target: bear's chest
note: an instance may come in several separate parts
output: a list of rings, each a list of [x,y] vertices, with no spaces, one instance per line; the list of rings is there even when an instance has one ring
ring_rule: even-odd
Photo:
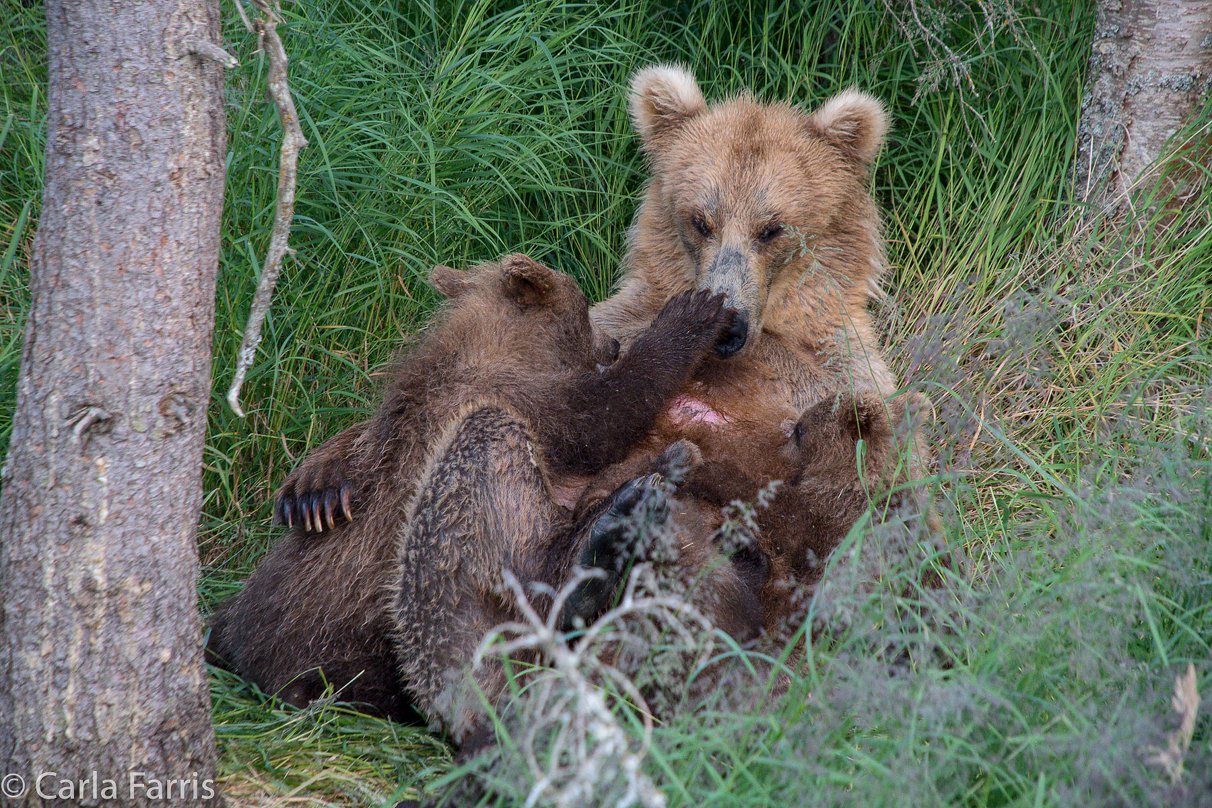
[[[826,397],[840,391],[873,390],[886,394],[880,376],[883,362],[855,361],[856,350],[843,356],[840,352],[789,341],[767,333],[749,352],[726,360],[712,357],[706,361],[688,385],[666,407],[644,447],[653,456],[674,440],[685,437],[698,445],[707,459],[732,461],[740,467],[760,476],[763,456],[776,451],[802,413]]]
[[[749,354],[730,360],[712,359],[706,363],[684,392],[685,396],[705,403],[717,412],[720,423],[747,421],[778,422],[784,418],[796,416],[839,386],[838,374],[830,365],[829,358],[812,352],[791,350],[776,339],[764,336]]]

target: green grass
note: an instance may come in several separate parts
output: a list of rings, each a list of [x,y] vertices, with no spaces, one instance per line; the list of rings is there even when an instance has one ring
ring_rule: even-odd
[[[1196,805],[1212,784],[1212,474],[1212,221],[1207,166],[1187,165],[1185,176],[1198,178],[1191,200],[1162,199],[1115,228],[1079,216],[1067,188],[1092,20],[1089,3],[1057,0],[1018,9],[1015,26],[986,28],[982,15],[957,9],[936,30],[968,68],[971,82],[936,84],[938,54],[924,38],[907,36],[878,0],[832,0],[815,4],[627,3],[316,3],[289,3],[282,31],[305,135],[292,247],[242,399],[249,418],[237,419],[223,402],[273,217],[278,132],[255,42],[225,5],[227,47],[243,64],[228,73],[229,163],[201,539],[204,606],[231,594],[278,534],[268,526],[272,492],[299,457],[370,407],[387,358],[428,317],[436,298],[422,281],[433,262],[460,265],[519,249],[575,275],[595,300],[608,295],[644,176],[625,112],[626,79],[636,67],[659,60],[690,63],[710,99],[751,87],[757,96],[811,105],[852,84],[886,99],[896,124],[874,175],[894,267],[878,314],[889,359],[908,387],[924,391],[936,403],[937,493],[950,539],[968,548],[972,567],[953,571],[941,593],[919,591],[916,565],[881,557],[881,530],[859,531],[815,607],[830,633],[810,648],[783,698],[758,710],[703,712],[656,727],[642,767],[672,805],[958,805],[969,806]],[[234,804],[260,804],[266,794],[301,802],[378,805],[409,795],[450,768],[446,749],[430,735],[326,706],[300,713],[279,709],[238,680],[217,674],[212,689],[224,784]],[[0,27],[0,444],[7,442],[26,309],[29,243],[39,214],[46,46],[39,10],[10,1]],[[1168,696],[1189,661],[1206,696],[1180,785],[1146,760],[1178,723]],[[618,723],[639,750],[638,718],[620,706]],[[870,563],[883,565],[879,586],[862,583]]]

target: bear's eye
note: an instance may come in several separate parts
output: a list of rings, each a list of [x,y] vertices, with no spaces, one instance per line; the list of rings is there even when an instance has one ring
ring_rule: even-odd
[[[792,439],[797,447],[802,446],[804,427],[802,422],[797,422],[794,426],[792,432]]]
[[[783,227],[781,223],[775,222],[768,225],[762,229],[758,236],[758,240],[763,243],[768,243],[778,237],[783,233]]]
[[[710,236],[712,232],[712,228],[701,214],[695,214],[691,219],[692,226],[705,238]]]

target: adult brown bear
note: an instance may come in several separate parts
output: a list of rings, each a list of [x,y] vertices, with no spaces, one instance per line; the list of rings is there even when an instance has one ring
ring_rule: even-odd
[[[697,476],[713,485],[687,489],[695,504],[752,498],[756,484],[787,477],[788,468],[778,449],[781,424],[798,421],[800,428],[824,430],[807,445],[829,448],[830,463],[788,480],[799,492],[784,491],[760,517],[766,535],[758,541],[771,567],[761,598],[768,644],[780,643],[775,621],[795,614],[791,604],[818,580],[824,561],[871,499],[904,507],[937,535],[938,522],[920,485],[884,498],[890,488],[921,477],[927,454],[916,425],[929,402],[917,394],[896,395],[898,384],[880,353],[868,305],[879,297],[886,262],[879,213],[870,192],[870,172],[889,125],[881,102],[856,90],[843,91],[808,114],[787,103],[764,103],[744,94],[709,106],[692,75],[681,66],[665,65],[643,69],[632,78],[630,112],[652,175],[631,229],[618,292],[592,309],[593,322],[629,345],[670,296],[693,289],[722,293],[737,315],[730,332],[629,458],[590,481],[580,505],[590,506],[639,474],[672,440],[689,439],[708,462]],[[867,440],[867,473],[854,456],[857,439],[837,440],[838,431],[875,426],[876,441]],[[838,407],[852,415],[839,419]]]
[[[882,146],[889,123],[881,102],[864,93],[847,89],[808,114],[787,103],[765,103],[745,94],[708,106],[692,74],[681,66],[663,65],[643,69],[632,79],[631,116],[652,173],[631,230],[619,290],[592,310],[593,321],[627,345],[637,337],[672,295],[692,288],[722,293],[738,314],[728,338],[659,421],[648,449],[658,453],[672,438],[690,438],[712,459],[746,459],[748,436],[799,416],[811,406],[836,393],[893,396],[899,387],[880,352],[868,304],[883,295],[880,287],[886,264],[880,217],[869,188],[872,163]],[[908,462],[920,463],[925,453],[914,436]],[[921,476],[916,467],[905,476]]]

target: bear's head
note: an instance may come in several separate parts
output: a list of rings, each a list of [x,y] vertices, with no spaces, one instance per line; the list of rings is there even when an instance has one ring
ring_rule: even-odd
[[[808,114],[786,103],[762,103],[745,94],[708,106],[692,74],[681,66],[661,65],[640,70],[633,79],[630,112],[653,174],[631,235],[631,272],[642,272],[655,291],[672,293],[689,286],[724,293],[738,315],[733,329],[716,348],[721,357],[739,353],[754,342],[764,325],[776,328],[779,318],[811,318],[836,325],[850,312],[865,310],[869,296],[878,296],[884,260],[878,213],[869,191],[871,165],[883,143],[889,122],[880,101],[859,91],[847,89]]]
[[[492,351],[525,356],[535,364],[550,370],[564,369],[601,368],[613,363],[619,355],[619,342],[590,323],[588,299],[573,278],[537,262],[525,255],[516,253],[506,256],[498,262],[485,262],[469,270],[459,270],[443,265],[433,266],[430,277],[431,286],[450,300],[449,321],[454,327],[449,330],[469,346],[480,346]]]
[[[889,484],[896,475],[896,440],[912,431],[914,422],[921,419],[931,406],[922,394],[908,392],[887,400],[873,391],[828,396],[806,410],[797,421],[784,423],[786,438],[782,455],[795,471],[791,479],[797,484],[806,477],[839,482],[850,480],[861,483],[865,486]]]

